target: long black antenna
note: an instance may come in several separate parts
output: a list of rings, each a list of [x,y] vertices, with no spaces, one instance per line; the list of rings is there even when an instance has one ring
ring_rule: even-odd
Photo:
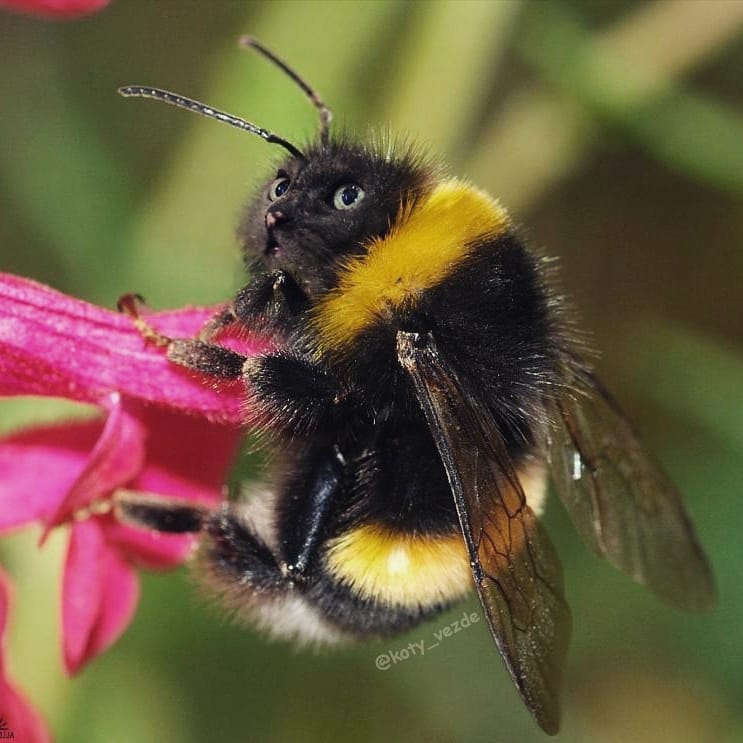
[[[198,101],[162,89],[142,86],[125,86],[117,89],[121,95],[127,97],[140,97],[149,98],[167,103],[225,123],[257,135],[272,144],[277,144],[285,149],[297,158],[304,159],[303,153],[291,143],[266,129],[257,126],[246,120],[211,107]]]
[[[246,35],[239,38],[239,46],[254,49],[276,66],[290,78],[305,94],[318,112],[319,120],[320,138],[323,143],[328,142],[330,124],[332,120],[332,111],[323,101],[315,90],[290,66],[254,38]]]

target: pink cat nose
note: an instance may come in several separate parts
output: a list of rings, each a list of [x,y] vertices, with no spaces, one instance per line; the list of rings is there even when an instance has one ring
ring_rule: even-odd
[[[284,219],[284,214],[279,211],[267,211],[265,217],[265,223],[267,228],[273,228],[277,224]]]

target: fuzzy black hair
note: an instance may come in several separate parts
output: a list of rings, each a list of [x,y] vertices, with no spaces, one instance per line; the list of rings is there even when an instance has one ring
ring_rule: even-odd
[[[336,268],[341,260],[362,251],[371,240],[387,233],[404,207],[409,207],[430,191],[441,176],[441,171],[421,148],[383,134],[364,140],[355,140],[343,134],[336,134],[326,142],[315,140],[306,147],[303,157],[288,157],[280,162],[273,177],[262,186],[246,209],[238,231],[247,267],[253,272],[281,269],[302,277],[303,290],[311,295],[331,286]],[[354,209],[340,210],[332,203],[336,191],[349,183],[363,188],[363,200]],[[270,187],[278,179],[288,179],[287,191],[273,201]],[[275,224],[268,224],[267,214],[275,215]]]

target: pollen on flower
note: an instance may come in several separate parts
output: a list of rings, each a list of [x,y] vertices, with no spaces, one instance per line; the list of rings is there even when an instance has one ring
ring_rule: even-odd
[[[90,518],[94,516],[102,516],[112,511],[113,506],[112,499],[99,499],[89,503],[89,504],[74,511],[71,517],[73,521],[82,521]]]

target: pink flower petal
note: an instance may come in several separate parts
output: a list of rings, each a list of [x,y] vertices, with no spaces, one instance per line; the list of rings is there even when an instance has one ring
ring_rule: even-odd
[[[30,280],[0,273],[0,395],[43,395],[99,403],[112,392],[219,420],[238,423],[244,420],[242,405],[244,390],[242,383],[214,380],[174,365],[168,361],[162,349],[146,344],[128,316],[101,308],[64,295]],[[160,331],[172,337],[192,337],[216,309],[212,308],[185,308],[177,311],[154,313],[147,318]],[[240,338],[240,351],[248,356],[266,347],[265,341]]]
[[[50,743],[51,737],[47,728],[39,713],[33,708],[25,697],[8,679],[5,660],[5,634],[11,597],[11,587],[8,578],[0,568],[0,717],[7,725],[7,733],[12,733],[13,739],[23,743]]]
[[[136,571],[130,564],[120,557],[115,550],[107,549],[103,556],[102,572],[105,576],[98,619],[93,629],[88,646],[87,655],[84,662],[92,659],[109,648],[123,633],[129,625],[134,615],[139,598],[139,579]]]
[[[73,523],[63,579],[62,619],[65,668],[72,674],[114,642],[130,622],[138,597],[138,580],[133,566],[168,567],[181,562],[194,545],[190,536],[160,535],[118,523],[114,513],[100,514],[95,507],[123,488],[209,503],[218,501],[241,435],[244,389],[240,381],[225,383],[172,365],[162,349],[148,346],[129,318],[63,295],[33,282],[0,273],[0,394],[40,394],[90,402],[109,409],[106,420],[35,429],[0,441],[0,528],[18,525],[24,521],[41,520],[48,528],[65,523]],[[158,330],[172,337],[192,337],[215,310],[193,308],[151,315],[148,319]],[[246,355],[264,350],[268,344],[233,335],[219,340]]]
[[[202,503],[216,502],[221,496],[226,475],[236,455],[242,432],[235,426],[218,424],[167,410],[130,403],[125,406],[137,420],[137,426],[146,432],[146,453],[143,461],[139,454],[140,442],[135,439],[133,446],[136,452],[127,454],[131,461],[117,477],[111,464],[106,464],[107,476],[91,482],[91,451],[110,451],[112,431],[120,427],[112,424],[122,416],[110,417],[105,427],[103,420],[82,421],[31,428],[0,439],[0,530],[36,521],[59,523],[61,519],[55,516],[60,511],[71,512],[88,504],[89,499],[67,496],[74,487],[92,493],[91,498],[101,497],[107,490],[122,486],[128,489],[167,495]],[[122,453],[114,451],[113,455],[124,457]]]
[[[147,448],[145,465],[129,487],[135,490],[171,495],[181,498],[206,503],[215,502],[221,498],[227,474],[235,460],[244,432],[236,425],[214,423],[175,412],[129,403],[126,408],[135,413],[147,430]]]
[[[73,18],[92,13],[101,9],[109,4],[110,0],[0,0],[0,6],[25,13],[52,19]]]
[[[147,430],[147,444],[146,461],[140,472],[126,487],[131,490],[172,496],[197,503],[216,504],[222,497],[227,474],[235,459],[242,433],[237,427],[208,422],[170,411],[129,403],[129,410],[137,411],[137,417]],[[109,543],[117,545],[121,552],[136,565],[157,569],[168,568],[180,564],[192,551],[195,541],[192,537],[161,534],[124,525],[112,520],[106,520],[106,538]]]
[[[29,429],[0,441],[0,531],[39,522],[49,524],[58,522],[56,515],[84,469],[103,427],[103,421],[90,421]],[[105,539],[136,565],[153,569],[164,569],[178,566],[193,550],[195,538],[184,535],[160,534],[124,525],[111,518],[105,518]],[[148,452],[149,466],[131,483],[127,483],[128,488],[166,495],[171,494],[198,502],[217,502],[230,463],[224,459],[236,447],[233,441],[218,452],[225,466],[212,484],[205,484],[200,478],[195,482],[167,469],[167,465],[158,460],[158,452]],[[219,435],[224,427],[181,415],[163,413],[174,426],[173,430],[179,430],[179,418],[188,428],[199,423],[206,428],[205,442],[222,441],[224,436],[208,436],[209,429],[216,428]],[[161,447],[168,448],[167,437]]]
[[[4,641],[5,633],[7,629],[10,602],[12,589],[9,578],[1,568],[0,570],[0,676],[5,676]]]
[[[38,427],[14,434],[0,441],[0,530],[6,529],[34,522],[49,522],[80,474],[103,428],[103,421],[97,420],[59,425]]]
[[[62,620],[65,670],[70,674],[76,673],[89,661],[112,645],[130,623],[138,600],[139,588],[137,575],[133,568],[105,544],[104,534],[98,519],[93,518],[77,523],[73,527],[65,565],[62,598]]]
[[[50,520],[46,524],[45,538],[50,529],[64,522],[79,510],[102,498],[108,497],[117,488],[132,480],[142,469],[145,455],[144,444],[145,430],[143,425],[132,415],[124,411],[118,395],[111,395],[110,411],[100,436],[88,458],[84,468]]]
[[[104,551],[103,534],[98,524],[91,519],[77,524],[73,527],[68,547],[64,571],[62,594],[62,628],[64,648],[64,660],[67,671],[71,674],[80,667],[84,661],[92,632],[97,620],[102,600],[103,588],[103,578],[100,568],[100,563]]]
[[[164,570],[179,566],[192,554],[198,541],[195,535],[168,534],[130,526],[122,523],[113,518],[102,518],[106,542],[111,548],[116,550],[123,558],[133,566],[153,570]]]
[[[34,428],[0,440],[0,530],[40,521],[50,526],[61,523],[77,510],[86,507],[91,501],[109,498],[118,488],[166,495],[210,505],[221,499],[227,474],[234,460],[242,433],[237,427],[215,423],[140,403],[127,403],[125,418],[137,420],[137,426],[129,425],[132,430],[143,429],[146,433],[146,455],[141,457],[141,441],[135,439],[132,451],[120,451],[126,442],[125,436],[113,443],[113,433],[121,428],[122,413],[109,416],[108,422],[97,420]],[[120,524],[112,518],[104,520],[106,540],[136,565],[157,569],[169,568],[181,563],[193,549],[194,539],[187,536],[159,534]],[[108,453],[119,462],[99,462],[100,474],[96,474],[96,455],[89,452]]]

